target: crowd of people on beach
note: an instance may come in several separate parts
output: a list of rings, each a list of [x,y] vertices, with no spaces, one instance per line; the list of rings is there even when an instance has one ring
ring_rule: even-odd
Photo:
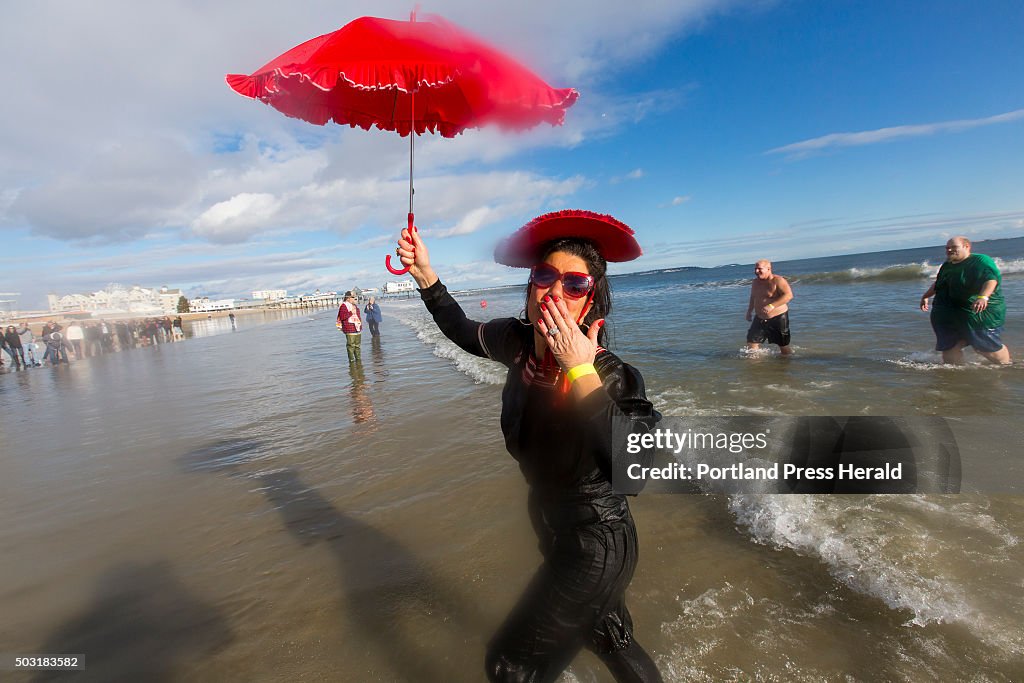
[[[18,369],[70,363],[72,356],[75,360],[138,347],[151,346],[185,339],[181,315],[174,318],[165,317],[122,320],[109,322],[105,320],[89,321],[71,321],[66,327],[52,320],[47,322],[37,336],[26,323],[22,323],[20,329],[12,325],[4,330],[0,347],[6,354],[12,367]],[[0,352],[0,367],[4,366],[4,355]]]

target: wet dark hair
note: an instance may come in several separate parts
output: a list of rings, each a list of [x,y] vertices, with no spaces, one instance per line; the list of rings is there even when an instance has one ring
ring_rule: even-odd
[[[607,263],[591,240],[579,238],[559,238],[544,245],[537,262],[542,262],[553,253],[562,252],[581,258],[587,265],[588,272],[594,279],[594,291],[590,309],[581,324],[588,327],[596,321],[607,317],[611,312],[611,288],[606,275]],[[598,345],[608,348],[608,337],[605,327],[601,327],[598,336]],[[527,303],[532,285],[528,284],[526,291]]]

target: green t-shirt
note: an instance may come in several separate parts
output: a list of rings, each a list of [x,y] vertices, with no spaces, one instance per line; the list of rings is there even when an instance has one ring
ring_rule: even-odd
[[[959,263],[945,262],[940,268],[936,279],[933,318],[937,321],[964,324],[973,329],[991,329],[1005,325],[1005,303],[1001,290],[1001,274],[992,258],[983,254],[973,254]],[[988,280],[997,280],[997,286],[990,296],[988,306],[985,310],[977,314],[972,311],[973,297],[979,295]]]

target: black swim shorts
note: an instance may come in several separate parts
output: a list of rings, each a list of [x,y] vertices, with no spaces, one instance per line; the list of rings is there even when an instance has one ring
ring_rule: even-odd
[[[791,341],[788,311],[767,320],[755,317],[747,333],[747,342],[759,344],[766,342],[779,345],[781,347],[789,346]]]

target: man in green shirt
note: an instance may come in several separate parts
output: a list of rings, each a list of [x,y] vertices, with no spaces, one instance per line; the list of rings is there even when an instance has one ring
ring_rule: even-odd
[[[943,363],[960,364],[964,362],[962,348],[969,346],[993,363],[1009,364],[1011,360],[1008,348],[999,340],[1005,320],[1005,303],[1001,290],[1001,273],[992,258],[982,254],[971,254],[971,243],[966,237],[958,236],[949,240],[946,245],[947,260],[940,268],[935,281],[921,298],[920,307],[922,311],[929,311],[929,298],[935,297],[931,313],[931,323],[936,336],[936,350],[942,351]]]

